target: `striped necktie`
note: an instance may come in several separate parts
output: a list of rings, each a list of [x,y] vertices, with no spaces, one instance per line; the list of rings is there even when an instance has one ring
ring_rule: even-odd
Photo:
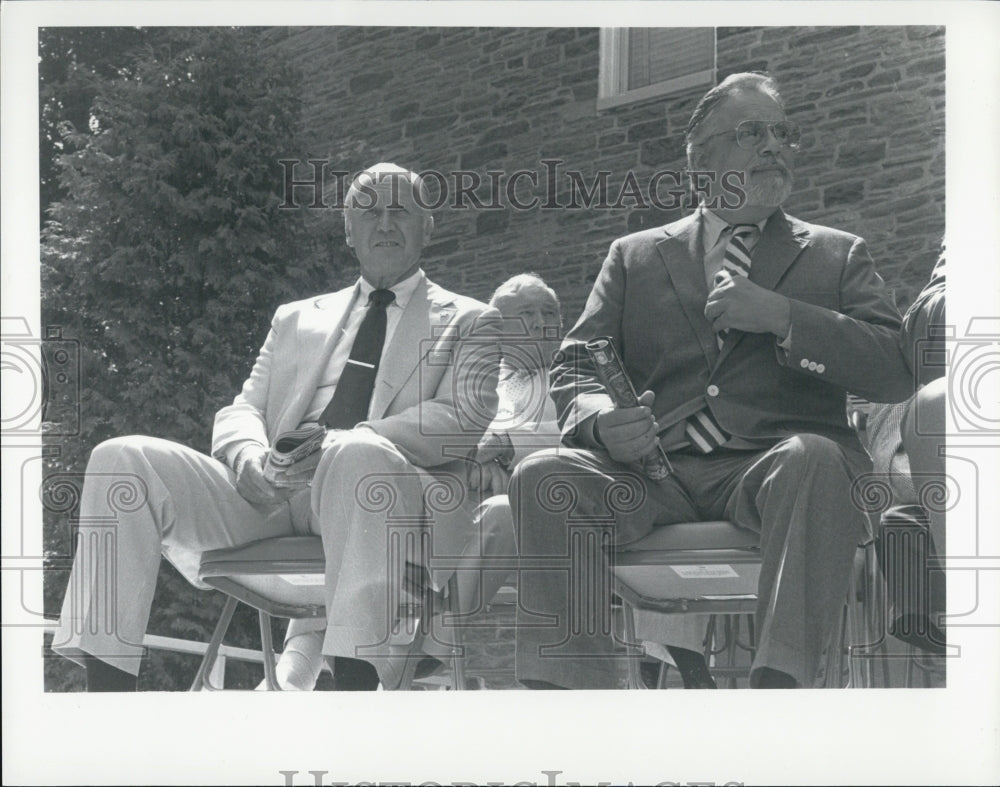
[[[707,404],[703,409],[690,416],[685,424],[685,433],[689,442],[694,449],[706,454],[710,453],[730,439],[731,435],[724,430],[713,415]],[[750,254],[758,228],[752,224],[733,225],[732,234],[724,254],[722,268],[733,276],[749,276],[751,263]],[[721,350],[729,329],[717,333],[717,341]]]
[[[726,247],[722,264],[722,269],[734,276],[748,277],[751,265],[751,251],[757,229],[756,225],[750,224],[740,224],[732,227],[732,235]],[[726,329],[717,333],[717,340],[720,350],[730,330]]]

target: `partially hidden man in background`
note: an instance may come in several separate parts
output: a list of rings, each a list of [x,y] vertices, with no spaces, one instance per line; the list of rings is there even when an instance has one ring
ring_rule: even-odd
[[[890,549],[888,534],[881,533],[890,614],[887,630],[901,640],[933,653],[944,654],[946,639],[940,623],[946,607],[945,572],[939,569],[939,560],[946,556],[946,483],[944,451],[947,422],[947,389],[946,256],[944,247],[929,280],[904,314],[899,340],[904,359],[912,373],[916,392],[905,401],[891,404],[854,402],[860,417],[860,434],[873,461],[876,483],[887,482],[894,510],[889,518],[898,524],[909,520],[911,538],[896,537]]]
[[[569,449],[534,454],[514,471],[510,492],[521,561],[519,612],[517,639],[516,677],[533,688],[615,688],[618,673],[611,630],[605,598],[592,599],[605,575],[603,550],[570,550],[590,532],[620,546],[673,522],[725,519],[759,533],[762,562],[756,613],[757,647],[749,678],[753,687],[810,687],[816,681],[820,659],[844,602],[853,556],[864,534],[865,516],[851,505],[851,481],[871,466],[845,416],[846,389],[879,401],[898,401],[913,392],[898,346],[899,315],[860,237],[789,217],[779,208],[791,191],[791,153],[799,139],[798,127],[788,121],[775,83],[763,74],[733,74],[701,98],[685,132],[690,170],[712,172],[710,188],[696,212],[680,221],[614,241],[578,322],[568,333],[551,371],[551,391]],[[638,407],[615,410],[584,349],[585,342],[599,336],[612,337],[641,399]],[[688,687],[715,687],[700,651],[704,628],[694,615],[671,619],[667,643]],[[660,441],[676,471],[663,482],[650,482],[637,473],[635,463]],[[630,505],[616,507],[607,489],[616,482],[634,485]],[[734,173],[742,178],[745,200],[733,199]],[[569,484],[573,495],[553,491]]]
[[[345,199],[346,240],[359,258],[361,277],[351,288],[281,306],[242,392],[216,415],[211,457],[160,439],[135,436],[112,439],[95,448],[89,461],[80,510],[80,541],[52,648],[86,666],[88,690],[134,690],[161,552],[195,585],[201,552],[275,536],[316,533],[322,537],[325,559],[326,632],[322,652],[337,659],[341,681],[350,688],[398,688],[405,666],[405,648],[389,644],[396,599],[386,598],[391,580],[387,563],[389,516],[430,529],[433,554],[459,555],[470,535],[471,497],[445,512],[428,510],[431,485],[446,484],[450,495],[465,495],[466,455],[474,449],[496,412],[499,315],[484,304],[446,291],[426,279],[419,259],[434,227],[423,185],[416,175],[392,164],[378,164],[357,177]],[[329,427],[320,451],[292,466],[272,485],[262,472],[269,449],[279,434],[312,423]],[[107,495],[112,484],[124,481],[138,484],[143,505],[118,514],[109,529]],[[388,484],[394,489],[392,510],[375,504],[371,485]],[[448,577],[425,571],[424,579],[438,589]],[[414,565],[426,564],[427,554],[407,554]]]
[[[470,463],[469,486],[483,497],[472,517],[471,534],[457,568],[459,609],[456,623],[461,626],[462,618],[477,613],[492,599],[515,567],[516,547],[507,490],[511,468],[535,450],[559,445],[560,437],[553,403],[548,394],[548,369],[560,341],[562,321],[558,295],[537,274],[525,273],[511,277],[498,286],[488,304],[498,309],[503,321],[497,414],[477,446],[474,463]],[[300,619],[291,621],[284,647],[276,667],[278,681],[285,690],[311,690],[316,686],[322,667],[323,621]]]

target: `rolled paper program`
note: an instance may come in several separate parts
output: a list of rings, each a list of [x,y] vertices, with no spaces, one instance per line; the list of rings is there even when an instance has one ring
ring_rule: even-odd
[[[601,381],[607,390],[616,408],[638,407],[638,397],[631,381],[626,373],[621,359],[610,337],[601,337],[588,341],[585,345]],[[674,472],[662,447],[659,443],[656,448],[640,460],[642,470],[650,480],[661,481]]]
[[[264,468],[265,479],[276,486],[297,487],[310,485],[308,481],[289,483],[281,478],[281,472],[320,449],[327,430],[324,426],[314,425],[283,433],[277,438],[268,455]]]

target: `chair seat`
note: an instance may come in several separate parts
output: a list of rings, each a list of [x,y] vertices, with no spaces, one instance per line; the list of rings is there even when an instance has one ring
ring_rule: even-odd
[[[324,616],[324,583],[325,561],[322,541],[319,536],[285,536],[259,540],[238,546],[213,550],[203,553],[199,571],[200,581],[271,615],[292,618]]]
[[[635,542],[622,546],[617,550],[617,554],[650,551],[710,550],[719,549],[756,549],[759,545],[759,535],[751,530],[739,527],[728,521],[706,521],[704,522],[689,522],[658,526],[650,534]]]
[[[259,574],[314,573],[324,574],[325,560],[321,538],[317,536],[285,536],[262,539],[238,546],[207,551],[203,554],[199,574],[201,578],[224,575],[234,572],[243,573],[249,571]]]
[[[760,573],[759,538],[757,534],[726,521],[710,521],[672,524],[659,527],[643,539],[618,549],[614,556],[614,571],[617,591],[631,603],[641,608],[669,611],[686,611],[697,605],[708,612],[721,603],[736,602],[738,609],[752,610]]]

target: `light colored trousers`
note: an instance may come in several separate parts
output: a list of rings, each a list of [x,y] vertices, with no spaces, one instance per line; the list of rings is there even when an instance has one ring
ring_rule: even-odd
[[[458,562],[461,567],[456,569],[459,603],[456,611],[464,618],[481,612],[516,568],[516,549],[512,516],[507,495],[494,495],[481,502],[472,516],[471,536]],[[326,622],[312,617],[291,620],[285,638],[286,643],[304,633],[324,630]],[[444,627],[434,625],[433,636],[450,642],[451,638]]]
[[[419,549],[396,549],[395,544],[412,544],[414,539],[396,538],[390,550],[390,534],[411,535],[434,524],[433,514],[425,510],[425,491],[436,478],[411,464],[393,444],[368,429],[347,431],[323,453],[311,487],[272,507],[253,506],[237,493],[233,471],[217,460],[179,444],[144,436],[119,437],[96,446],[88,464],[80,507],[78,545],[58,627],[53,640],[53,650],[71,659],[88,653],[132,674],[137,674],[162,552],[189,582],[203,588],[196,578],[203,551],[234,546],[269,537],[315,533],[322,536],[326,563],[325,583],[327,616],[323,654],[364,658],[388,652],[387,638],[396,606],[388,587],[398,587],[402,580],[389,574],[405,559],[420,559]],[[469,549],[478,547],[480,539],[471,538]],[[470,504],[465,521],[471,522],[472,508]],[[390,517],[398,529],[386,524]]]

